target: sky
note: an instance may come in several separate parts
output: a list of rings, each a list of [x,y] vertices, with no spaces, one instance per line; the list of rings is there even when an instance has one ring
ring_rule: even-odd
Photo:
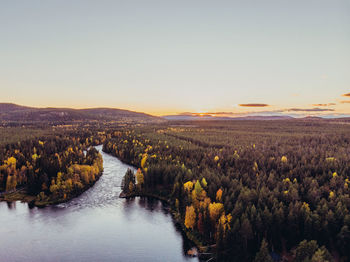
[[[213,115],[272,114],[341,116],[350,114],[350,83],[350,0],[258,0],[254,1],[192,0],[138,0],[113,1],[97,0],[53,0],[47,1],[29,0],[0,0],[0,102],[8,102],[37,107],[71,107],[75,108],[102,107],[122,108],[158,115],[189,113],[209,113]]]

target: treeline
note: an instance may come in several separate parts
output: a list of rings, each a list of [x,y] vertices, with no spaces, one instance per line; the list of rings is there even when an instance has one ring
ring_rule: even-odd
[[[37,204],[44,205],[64,201],[82,192],[96,181],[102,173],[103,168],[102,157],[93,146],[104,142],[106,138],[105,133],[77,132],[70,132],[64,134],[27,140],[12,144],[8,144],[0,149],[0,190],[3,192],[13,192],[19,189],[25,189],[26,194],[33,196],[37,196],[35,200]]]
[[[267,259],[272,255],[276,258],[283,256],[296,261],[310,261],[314,256],[321,260],[314,261],[331,261],[328,250],[345,261],[350,258],[349,248],[350,242],[350,198],[349,194],[350,156],[350,131],[339,125],[341,132],[329,132],[335,128],[322,125],[322,129],[316,126],[309,127],[305,124],[284,122],[271,131],[265,126],[263,133],[254,131],[247,137],[250,130],[244,130],[244,125],[230,129],[200,126],[188,128],[180,127],[162,128],[140,128],[116,132],[105,142],[103,150],[116,156],[128,163],[140,168],[142,175],[142,189],[160,196],[169,197],[174,208],[178,213],[187,229],[205,245],[216,243],[217,253],[232,261],[252,261],[259,250],[268,248]],[[308,250],[304,257],[296,252],[304,248]],[[219,145],[229,139],[222,148],[210,144]],[[221,133],[225,131],[225,137],[217,136]],[[305,135],[298,132],[301,126]],[[310,244],[312,240],[317,240],[316,245]],[[136,188],[139,182],[133,181]],[[262,125],[260,121],[255,125]],[[310,242],[301,242],[305,239]]]

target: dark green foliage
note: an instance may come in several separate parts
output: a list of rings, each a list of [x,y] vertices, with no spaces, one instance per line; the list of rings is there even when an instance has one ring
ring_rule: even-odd
[[[30,127],[32,128],[24,127],[1,127],[0,125],[0,146],[4,146],[8,144],[16,143],[22,141],[45,136],[54,133],[52,129],[47,127],[43,128],[36,128]]]
[[[299,244],[297,248],[295,249],[294,254],[294,261],[299,262],[329,262],[333,261],[333,259],[331,255],[327,249],[323,246],[320,249],[316,240],[306,241],[308,240],[304,240],[299,243]]]
[[[254,260],[255,253],[259,250],[262,239],[266,238],[272,250],[281,254],[283,250],[290,250],[297,246],[303,239],[311,240],[316,239],[318,244],[339,252],[343,258],[349,257],[348,248],[349,244],[350,208],[350,126],[332,121],[234,121],[180,122],[175,124],[128,128],[111,134],[111,138],[104,143],[104,151],[113,154],[128,163],[138,167],[144,155],[148,155],[145,167],[145,189],[169,198],[174,204],[177,198],[179,214],[184,217],[186,207],[192,204],[191,200],[183,190],[183,183],[200,180],[204,177],[207,182],[206,193],[212,202],[216,201],[216,192],[221,188],[223,192],[222,199],[226,214],[232,214],[230,229],[224,234],[205,219],[205,213],[197,214],[197,219],[201,218],[200,225],[193,230],[205,243],[220,243],[220,248],[238,261]],[[215,239],[216,231],[222,235],[222,240]],[[312,259],[318,247],[309,258]]]
[[[256,255],[254,262],[273,262],[273,261],[269,253],[268,246],[268,245],[265,239],[263,239],[261,243],[261,246],[259,251]]]
[[[332,256],[328,250],[323,246],[322,247],[318,249],[312,257],[311,261],[314,262],[333,262],[334,260]]]
[[[132,170],[130,169],[128,169],[124,177],[123,176],[122,185],[122,190],[126,193],[130,193],[135,187],[135,176]]]
[[[309,241],[305,240],[303,240],[298,246],[295,251],[295,256],[294,258],[296,262],[304,262],[311,261],[312,256],[313,256],[318,248],[318,245],[316,241],[314,240]]]

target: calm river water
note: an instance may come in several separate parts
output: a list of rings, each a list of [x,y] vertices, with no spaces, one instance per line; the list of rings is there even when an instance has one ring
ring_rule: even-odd
[[[93,187],[78,197],[64,204],[41,209],[37,208],[30,209],[27,204],[16,202],[10,203],[0,202],[0,261],[10,262],[15,261],[75,261],[199,261],[184,256],[184,248],[187,244],[180,232],[176,229],[171,216],[160,202],[156,200],[137,198],[133,200],[127,200],[118,198],[121,191],[120,185],[123,176],[129,166],[124,164],[116,158],[102,152],[102,146],[96,147],[102,154],[104,162],[104,174]]]

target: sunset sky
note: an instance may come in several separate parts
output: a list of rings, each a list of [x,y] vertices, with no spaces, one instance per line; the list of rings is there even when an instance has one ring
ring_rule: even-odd
[[[158,115],[188,112],[195,113],[210,113],[219,115],[263,114],[320,115],[350,115],[350,0],[300,0],[214,1],[210,0],[190,1],[145,0],[133,1],[89,1],[85,0],[65,1],[12,0],[0,2],[0,101],[40,107],[112,107],[140,111]]]

